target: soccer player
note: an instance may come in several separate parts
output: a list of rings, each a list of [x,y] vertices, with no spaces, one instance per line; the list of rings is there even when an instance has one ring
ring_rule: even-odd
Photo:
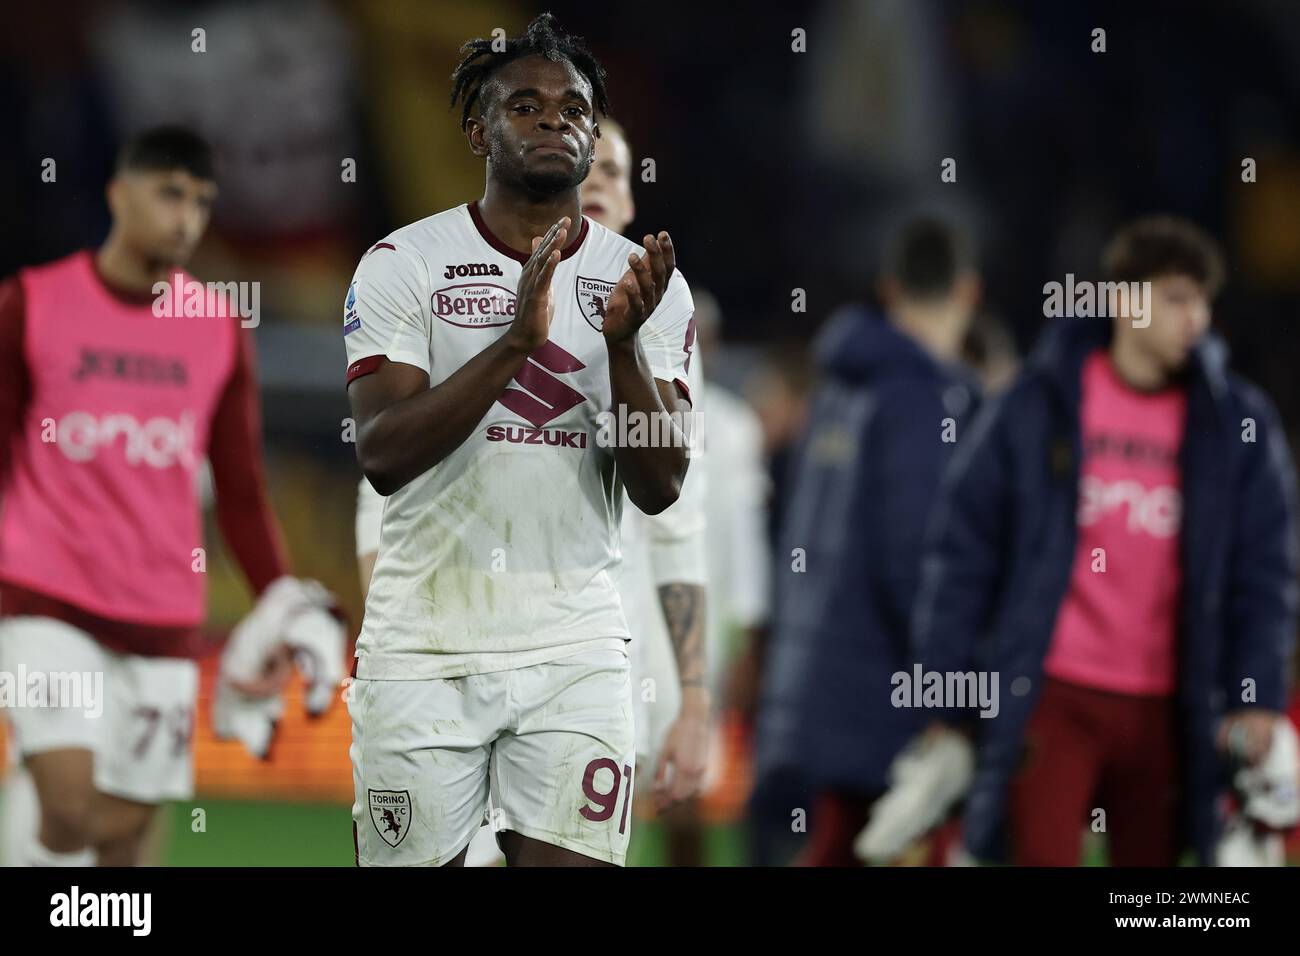
[[[647,516],[634,507],[624,507],[620,532],[621,563],[615,579],[631,638],[628,644],[632,679],[637,766],[650,768],[653,799],[659,810],[694,796],[703,778],[709,728],[711,685],[704,680],[706,574],[704,499],[705,473],[699,432],[695,435],[690,471],[678,501],[658,515]],[[601,134],[595,141],[593,163],[581,191],[582,215],[621,235],[636,215],[631,186],[632,154],[622,127],[607,116],[600,123]],[[378,552],[383,501],[364,477],[358,488],[356,535],[363,596],[367,590]],[[466,865],[495,861],[499,853],[489,830],[481,827],[470,845]],[[700,422],[702,401],[701,351],[697,341],[688,373],[695,422]]]
[[[1056,319],[1013,387],[983,413],[953,458],[918,606],[915,637],[924,670],[946,676],[975,669],[999,679],[997,715],[970,720],[978,740],[977,766],[963,821],[963,840],[977,858],[1003,857],[1021,865],[1079,865],[1084,827],[1104,828],[1112,865],[1170,866],[1189,848],[1207,865],[1214,857],[1231,754],[1253,764],[1267,751],[1286,699],[1287,667],[1296,625],[1295,478],[1276,412],[1264,395],[1229,370],[1222,342],[1208,332],[1212,300],[1225,274],[1221,255],[1208,235],[1184,220],[1156,216],[1128,223],[1110,240],[1102,260],[1108,281],[1138,284],[1138,295],[1106,296],[1110,318]]]
[[[781,574],[778,609],[758,726],[759,773],[798,772],[815,790],[802,865],[854,866],[853,841],[864,825],[872,803],[886,790],[889,764],[920,726],[914,713],[891,706],[892,675],[907,668],[908,625],[921,571],[922,541],[938,494],[940,478],[975,404],[975,382],[960,366],[961,349],[978,301],[980,284],[968,241],[948,223],[926,218],[908,223],[894,242],[879,283],[884,317],[855,305],[831,317],[816,346],[826,381],[815,397],[802,443],[783,541],[783,554],[802,547],[807,555],[807,572]]]
[[[210,146],[184,128],[159,128],[138,135],[124,146],[106,192],[113,224],[102,247],[28,269],[0,284],[0,495],[0,667],[12,673],[103,675],[102,716],[92,700],[58,700],[54,706],[12,708],[7,715],[40,801],[40,833],[21,851],[26,863],[44,865],[132,865],[158,803],[190,796],[193,785],[191,734],[198,679],[199,628],[205,617],[205,577],[194,568],[202,538],[197,477],[205,454],[211,462],[220,530],[256,593],[288,573],[285,552],[265,491],[251,337],[228,307],[196,317],[158,316],[155,284],[172,285],[201,239],[217,192]]]
[[[768,477],[764,460],[762,426],[747,402],[709,378],[697,356],[720,353],[721,309],[711,293],[695,289],[696,358],[691,361],[692,393],[700,413],[692,470],[682,496],[703,495],[699,507],[704,539],[704,573],[708,597],[704,625],[704,685],[710,714],[708,756],[698,796],[676,802],[662,813],[668,844],[667,862],[673,866],[698,866],[706,864],[706,815],[733,820],[747,773],[749,720],[740,686],[744,665],[758,644],[759,627],[766,621],[771,560],[767,532]],[[696,468],[717,479],[694,484]],[[690,566],[691,558],[663,563],[681,568]],[[686,522],[678,522],[676,531],[685,534]],[[667,550],[660,542],[655,553]]]
[[[676,501],[687,469],[686,438],[667,416],[688,414],[692,301],[667,232],[645,236],[642,249],[581,215],[579,195],[607,103],[604,71],[583,44],[543,14],[519,38],[469,41],[453,76],[453,104],[459,103],[471,153],[487,160],[484,196],[398,230],[365,253],[349,290],[344,320],[350,402],[358,425],[358,462],[385,502],[382,537],[359,641],[352,700],[357,862],[367,865],[459,865],[490,801],[492,826],[511,865],[622,865],[628,840],[634,747],[626,626],[613,580],[623,492],[645,513],[657,514]],[[658,430],[659,441],[604,441],[597,417],[605,409]]]

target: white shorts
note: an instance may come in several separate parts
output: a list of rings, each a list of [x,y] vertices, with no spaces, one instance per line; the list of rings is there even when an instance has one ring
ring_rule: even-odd
[[[623,865],[630,831],[635,753],[628,656],[620,649],[600,648],[521,668],[451,679],[417,680],[354,680],[349,699],[354,735],[350,751],[356,799],[352,810],[359,866],[439,866],[458,856],[485,820],[497,831],[507,830],[613,864]]]
[[[4,707],[19,752],[24,756],[62,749],[88,749],[94,754],[94,784],[99,792],[150,804],[193,795],[192,731],[198,687],[198,667],[192,660],[144,657],[109,651],[83,631],[56,619],[36,617],[0,618],[0,674],[21,698]]]

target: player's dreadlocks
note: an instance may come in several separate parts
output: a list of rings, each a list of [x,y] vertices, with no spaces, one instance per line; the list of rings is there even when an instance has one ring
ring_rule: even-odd
[[[468,41],[461,48],[462,58],[452,75],[451,108],[463,98],[461,129],[465,129],[485,83],[498,68],[516,59],[531,55],[540,55],[556,62],[568,60],[591,84],[595,108],[603,115],[609,112],[604,70],[580,37],[560,32],[552,13],[543,13],[535,18],[527,27],[523,36],[506,39],[502,52],[493,50],[494,40],[481,38]]]

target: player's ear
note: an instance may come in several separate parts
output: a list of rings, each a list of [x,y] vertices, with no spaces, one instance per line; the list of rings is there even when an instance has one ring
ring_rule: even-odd
[[[471,116],[466,123],[466,135],[469,142],[472,154],[479,157],[485,157],[488,153],[486,138],[486,127],[481,118]]]

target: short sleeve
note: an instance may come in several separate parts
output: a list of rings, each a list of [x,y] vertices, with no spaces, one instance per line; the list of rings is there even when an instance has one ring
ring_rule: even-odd
[[[770,479],[764,457],[762,428],[757,416],[745,401],[716,387],[708,392],[712,417],[707,420],[706,435],[717,439],[707,443],[710,468],[715,475],[725,475],[725,492],[711,497],[710,526],[711,552],[728,556],[725,563],[717,572],[716,604],[730,625],[748,628],[762,623],[769,615],[772,552],[768,537],[768,511],[771,494]]]
[[[648,545],[653,577],[657,587],[671,583],[708,584],[705,507],[706,459],[702,456],[693,457],[678,500],[661,513],[646,517]]]
[[[430,371],[427,272],[421,257],[390,242],[382,242],[375,245],[360,261],[345,299],[343,313],[343,330],[348,362],[348,382],[374,369],[374,359],[382,357]]]
[[[663,299],[641,329],[641,342],[654,378],[676,383],[689,398],[689,368],[695,345],[694,303],[687,283],[679,270],[675,270]]]

